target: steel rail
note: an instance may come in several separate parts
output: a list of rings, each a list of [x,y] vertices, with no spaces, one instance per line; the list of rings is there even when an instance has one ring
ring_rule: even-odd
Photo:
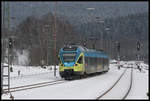
[[[33,86],[45,84],[52,83],[60,81],[65,81],[61,79],[62,80],[53,81],[49,82],[51,81],[39,83],[27,85],[15,87],[10,88],[10,90],[12,90],[19,91],[14,89],[16,89],[28,87]],[[81,79],[79,80],[81,80],[85,79],[89,79],[93,77],[100,76],[98,74],[94,76],[89,76]],[[7,89],[4,89],[5,92]],[[75,79],[76,80],[78,80],[80,79]],[[74,80],[73,78],[73,82]],[[72,80],[71,80],[71,81],[72,81]]]
[[[58,81],[45,82],[34,84],[22,86],[10,88],[10,92],[14,92],[19,91],[30,89],[41,87],[51,85],[58,84],[66,82],[67,81],[61,80],[56,80]],[[7,91],[4,92],[7,93]],[[62,81],[62,82],[61,83],[61,81]],[[6,89],[5,88],[5,90],[6,90]]]
[[[98,100],[109,92],[120,80],[123,76],[127,70],[128,69],[127,67],[124,71],[115,83],[106,91],[96,98],[96,100]]]
[[[123,100],[126,98],[131,90],[132,86],[133,78],[133,69],[132,67],[131,74],[130,85],[128,90],[124,97],[123,96]]]

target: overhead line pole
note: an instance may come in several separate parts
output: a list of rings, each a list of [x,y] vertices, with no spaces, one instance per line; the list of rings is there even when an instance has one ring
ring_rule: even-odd
[[[1,96],[3,92],[3,73],[4,71],[3,70],[2,63],[4,63],[4,56],[5,52],[3,51],[5,50],[4,47],[5,49],[4,44],[4,33],[3,33],[5,29],[5,22],[4,24],[5,20],[5,2],[3,2],[2,5],[3,8],[1,9],[3,10],[2,13],[3,11],[2,16],[3,14],[2,19],[2,35],[1,33],[2,37],[2,41],[1,46],[2,44],[1,52],[2,50],[1,55],[2,58],[1,63],[2,61],[1,66]]]
[[[57,2],[56,1],[54,7],[55,5],[54,17],[54,75],[56,78],[56,30],[57,32],[56,27],[56,18],[57,14],[56,16],[57,6]]]
[[[10,66],[12,69],[12,57],[11,59],[12,53],[12,39],[13,38],[9,37],[7,43],[8,41],[8,46],[6,46],[8,49],[7,58],[8,62],[7,60],[8,64],[7,66],[4,66],[4,62],[3,64],[1,68],[2,68],[2,75],[0,76],[4,76],[2,78],[2,82],[1,87],[2,85],[1,90],[2,88],[2,94],[4,90],[3,89],[4,86],[8,87],[8,93],[10,93],[10,98],[13,99],[14,98],[11,93],[10,90]],[[7,23],[8,35],[11,36],[10,33],[10,5],[8,1],[5,6],[5,2],[3,3],[4,5],[2,6],[4,6],[3,10],[3,14],[7,14],[7,19],[6,17]],[[7,77],[8,78],[7,81],[8,79],[7,84],[4,84],[3,79],[4,81],[4,77]],[[7,74],[4,74],[4,68],[7,68],[8,71]],[[4,25],[4,20],[5,20],[3,17],[3,23]],[[5,17],[5,15],[2,16]],[[2,57],[4,58],[6,56]],[[4,53],[2,54],[4,55]]]

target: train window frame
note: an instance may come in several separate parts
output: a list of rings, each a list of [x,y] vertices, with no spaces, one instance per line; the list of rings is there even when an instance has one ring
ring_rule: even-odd
[[[83,56],[80,56],[77,62],[77,63],[82,64],[83,64]]]
[[[62,63],[60,56],[58,56],[58,62],[61,63]]]
[[[98,60],[97,56],[95,59],[96,66],[97,66]]]
[[[92,64],[92,59],[93,58],[89,57],[89,61],[88,61],[91,66]]]
[[[92,65],[96,64],[95,63],[95,59],[96,58],[92,57]]]
[[[76,46],[65,46],[64,48],[63,46],[63,51],[76,51],[78,47]]]
[[[66,55],[71,55],[72,54],[73,55],[74,53],[74,58],[72,55],[73,59],[73,61],[68,60],[70,61],[68,62],[73,62],[75,61],[77,54],[76,52],[69,53],[67,52],[68,53],[65,52],[62,54],[63,62],[67,62],[69,61],[66,61],[66,57],[70,57]]]
[[[91,58],[87,57],[87,62],[89,66],[90,64],[90,59]]]

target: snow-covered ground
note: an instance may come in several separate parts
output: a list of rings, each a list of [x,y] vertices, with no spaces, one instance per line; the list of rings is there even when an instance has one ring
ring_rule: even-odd
[[[49,66],[45,69],[44,69],[39,66],[35,67],[36,66],[13,66],[13,72],[11,72],[11,76],[10,85],[11,83],[10,87],[14,87],[24,85],[32,84],[48,81],[52,81],[57,80],[62,78],[60,77],[58,72],[56,72],[56,74],[57,78],[54,77],[53,66]],[[20,70],[20,75],[18,75],[18,70]],[[58,69],[58,65],[56,68]]]
[[[110,70],[106,73],[105,73],[85,79],[82,79],[70,81],[65,83],[53,85],[27,90],[15,92],[11,92],[14,97],[14,99],[95,99],[103,92],[107,89],[112,86],[112,85],[119,77],[124,71],[127,68],[121,68],[119,71],[116,64],[110,64]],[[50,66],[45,69],[39,67],[23,66],[13,66],[13,71],[11,74],[11,80],[10,78],[11,87],[21,86],[22,85],[33,84],[41,82],[58,80],[62,78],[59,75],[58,68],[57,66],[57,70],[56,77],[54,77],[53,66]],[[131,91],[127,97],[127,99],[149,99],[147,95],[149,82],[148,81],[149,76],[148,71],[148,65],[141,63],[141,67],[143,68],[141,72],[137,69],[133,69],[133,83]],[[123,61],[119,63],[125,66],[123,67],[128,67],[132,65],[132,66],[136,67],[135,62],[133,61],[123,62]],[[3,94],[1,99],[9,99],[10,95],[8,94]],[[123,78],[128,78],[130,73],[126,73],[128,74]],[[125,85],[127,81],[125,79],[120,82],[124,82]],[[21,71],[19,77],[18,74],[18,70],[20,70]],[[118,90],[115,90],[117,91],[113,93],[117,94]],[[130,71],[129,69],[127,72]],[[6,81],[7,79],[3,80]]]

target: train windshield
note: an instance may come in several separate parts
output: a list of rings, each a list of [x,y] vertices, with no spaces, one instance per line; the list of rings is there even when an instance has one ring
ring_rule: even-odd
[[[76,53],[63,53],[62,56],[63,54],[63,58],[64,62],[74,62],[75,61]]]

